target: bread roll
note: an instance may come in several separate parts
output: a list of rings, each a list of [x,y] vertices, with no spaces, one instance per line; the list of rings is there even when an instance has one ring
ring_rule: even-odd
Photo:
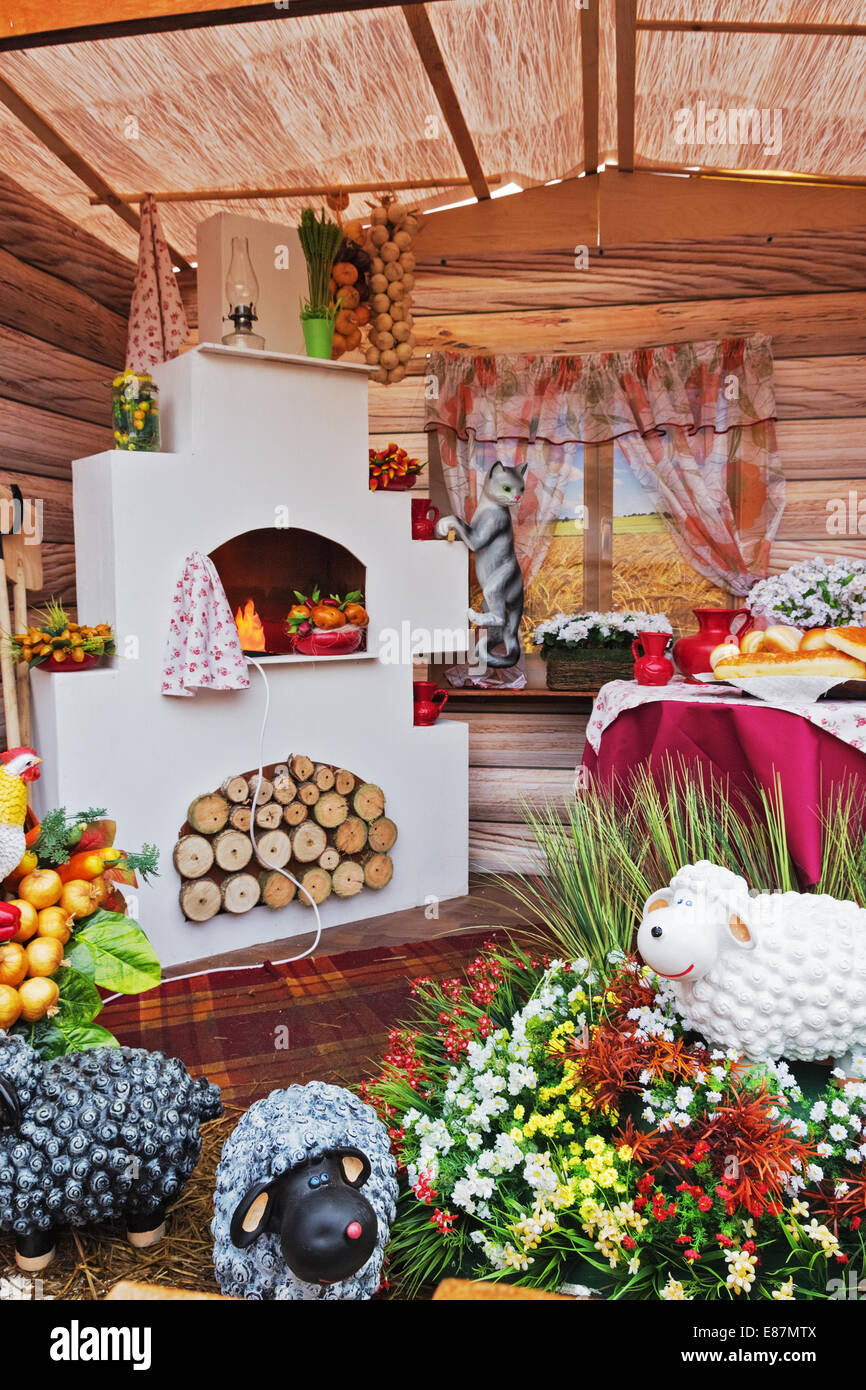
[[[792,626],[782,625],[776,625],[767,628],[763,635],[763,640],[760,650],[771,652],[793,652],[799,649],[803,634],[800,630]]]
[[[764,643],[765,632],[761,630],[751,630],[739,638],[739,650],[744,653],[748,654],[761,649]]]
[[[806,632],[801,640],[800,647],[800,651],[825,650],[833,650],[832,644],[827,639],[826,634],[829,629],[823,628],[816,628]]]
[[[866,627],[845,626],[826,630],[826,639],[830,646],[862,662],[866,662]]]
[[[740,654],[740,649],[735,643],[729,642],[724,642],[718,646],[711,652],[709,657],[710,667],[714,670],[719,661],[735,658]]]

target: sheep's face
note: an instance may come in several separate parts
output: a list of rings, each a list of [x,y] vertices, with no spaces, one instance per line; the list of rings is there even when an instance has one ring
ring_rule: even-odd
[[[699,893],[677,892],[666,889],[649,896],[645,905],[637,939],[637,948],[644,962],[658,974],[672,980],[688,983],[705,975],[711,970],[721,950],[730,944],[742,949],[750,949],[754,943],[749,927],[740,915],[734,912],[717,897]]]
[[[283,1257],[293,1274],[304,1283],[332,1284],[352,1277],[367,1263],[376,1246],[379,1225],[372,1205],[359,1190],[372,1172],[368,1158],[357,1149],[339,1148],[312,1157],[271,1181],[249,1190],[241,1200],[232,1219],[230,1232],[233,1243],[243,1249],[265,1231],[279,1234]]]

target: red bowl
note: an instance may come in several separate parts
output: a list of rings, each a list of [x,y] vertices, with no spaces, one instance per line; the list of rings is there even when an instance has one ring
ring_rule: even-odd
[[[61,672],[81,671],[89,669],[97,665],[103,659],[100,654],[89,653],[85,655],[81,662],[75,662],[70,656],[57,663],[50,658],[39,664],[39,669],[56,673]]]
[[[329,630],[315,630],[304,636],[294,634],[294,644],[297,652],[310,656],[324,656],[350,653],[356,651],[361,644],[364,629],[348,625],[342,628]]]

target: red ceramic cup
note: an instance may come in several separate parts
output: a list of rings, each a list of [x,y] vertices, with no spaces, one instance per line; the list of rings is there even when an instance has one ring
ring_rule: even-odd
[[[411,503],[412,515],[411,534],[414,539],[432,539],[435,534],[435,525],[439,518],[439,509],[426,498],[412,498]]]

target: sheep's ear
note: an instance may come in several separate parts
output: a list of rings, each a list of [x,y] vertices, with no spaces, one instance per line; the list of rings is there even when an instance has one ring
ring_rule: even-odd
[[[755,943],[748,924],[736,913],[731,913],[728,922],[728,930],[732,939],[736,945],[742,949],[754,949]]]
[[[672,900],[673,894],[670,889],[665,889],[652,894],[645,902],[643,910],[643,917],[654,911],[670,906]]]
[[[272,1180],[267,1182],[255,1185],[248,1190],[236,1207],[230,1222],[230,1236],[233,1243],[237,1248],[244,1249],[254,1242],[267,1227],[272,1212],[276,1185]]]
[[[372,1170],[368,1157],[361,1151],[355,1148],[347,1147],[331,1150],[339,1162],[344,1180],[349,1185],[356,1188],[362,1187],[368,1179]]]

